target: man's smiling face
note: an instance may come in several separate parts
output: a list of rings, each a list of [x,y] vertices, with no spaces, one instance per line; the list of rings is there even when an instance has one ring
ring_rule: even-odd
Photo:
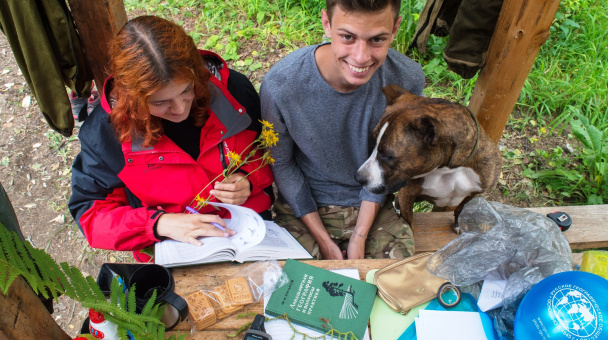
[[[340,92],[349,92],[368,82],[371,77],[384,61],[387,55],[389,47],[394,39],[401,20],[401,16],[395,22],[393,10],[390,5],[381,11],[373,12],[344,12],[339,5],[333,9],[330,21],[326,11],[322,10],[322,22],[326,35],[332,39],[331,48],[332,69],[327,80],[330,85]]]

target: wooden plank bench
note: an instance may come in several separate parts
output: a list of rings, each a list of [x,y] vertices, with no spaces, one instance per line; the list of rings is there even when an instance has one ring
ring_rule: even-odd
[[[608,204],[606,205],[570,206],[529,208],[529,210],[540,213],[544,215],[557,211],[562,211],[567,213],[571,216],[573,223],[571,227],[563,233],[573,250],[579,250],[608,247]],[[428,213],[415,213],[413,227],[416,251],[417,253],[422,252],[436,251],[440,249],[458,236],[453,231],[451,227],[454,222],[453,212],[432,212]]]

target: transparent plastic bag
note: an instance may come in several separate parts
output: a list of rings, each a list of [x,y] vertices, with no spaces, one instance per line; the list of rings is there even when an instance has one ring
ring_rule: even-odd
[[[191,333],[202,330],[243,309],[245,305],[257,302],[264,298],[264,294],[268,295],[288,282],[288,278],[277,261],[271,260],[269,261],[260,261],[249,265],[228,278],[220,284],[214,287],[207,287],[190,293],[184,297],[190,309],[189,321],[191,328]]]
[[[556,224],[544,215],[529,210],[506,205],[496,202],[489,202],[478,196],[466,204],[459,217],[458,222],[463,234],[435,253],[426,264],[430,272],[459,286],[479,285],[490,272],[497,271],[507,283],[503,296],[504,307],[488,311],[494,318],[496,330],[502,339],[513,339],[513,324],[517,307],[529,289],[544,278],[556,273],[572,270],[572,254],[569,244]],[[469,286],[467,290],[477,290]]]

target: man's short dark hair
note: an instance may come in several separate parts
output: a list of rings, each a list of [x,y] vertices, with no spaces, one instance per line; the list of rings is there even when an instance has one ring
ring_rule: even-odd
[[[333,10],[336,6],[340,6],[341,9],[346,12],[375,12],[383,10],[388,6],[392,6],[394,17],[395,22],[399,15],[401,4],[401,0],[326,0],[326,9],[329,19],[331,20]]]

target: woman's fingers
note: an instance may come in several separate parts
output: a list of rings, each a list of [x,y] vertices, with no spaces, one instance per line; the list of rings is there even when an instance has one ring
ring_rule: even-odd
[[[233,230],[227,227],[225,221],[217,215],[203,214],[164,214],[159,220],[157,224],[157,233],[162,236],[166,236],[175,240],[188,243],[199,246],[203,243],[196,238],[209,236],[222,237],[226,237],[236,234]]]

